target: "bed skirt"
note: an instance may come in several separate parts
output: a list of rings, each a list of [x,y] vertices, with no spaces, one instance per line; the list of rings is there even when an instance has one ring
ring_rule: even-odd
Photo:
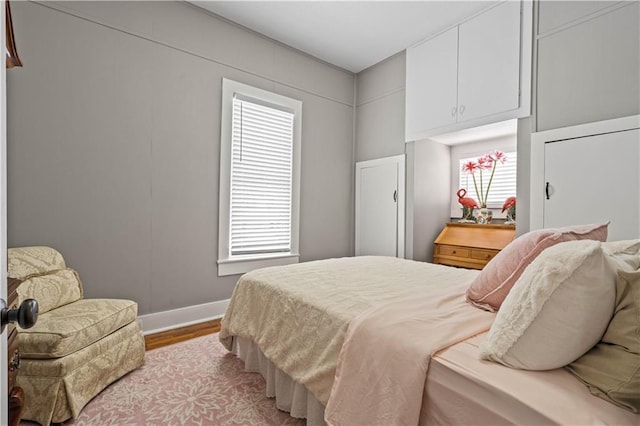
[[[233,351],[245,364],[245,371],[261,373],[266,383],[266,397],[275,398],[277,408],[288,413],[295,418],[307,418],[307,426],[326,426],[324,419],[324,412],[325,408],[304,385],[298,383],[268,360],[261,350],[249,339],[233,336]]]

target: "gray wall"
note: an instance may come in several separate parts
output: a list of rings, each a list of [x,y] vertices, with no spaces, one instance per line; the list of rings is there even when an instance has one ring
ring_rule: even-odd
[[[405,52],[403,51],[357,74],[356,95],[356,126],[355,149],[355,161],[363,161],[403,154],[405,150],[405,118],[404,114],[405,106]]]
[[[225,77],[302,100],[303,104],[300,250],[302,260],[352,255],[353,215],[353,108],[354,76],[217,18],[185,2],[84,2],[50,3],[13,2],[12,9],[19,52],[25,67],[8,72],[8,246],[49,245],[60,249],[70,266],[79,270],[88,297],[122,297],[137,300],[141,315],[230,298],[237,277],[217,277],[218,192],[221,80]]]
[[[640,57],[639,2],[571,2],[541,1],[539,5],[537,44],[537,116],[536,127],[538,131],[640,114]]]
[[[521,234],[529,230],[530,164],[530,132],[539,131],[640,114],[640,3],[636,1],[631,2],[595,1],[543,1],[536,2],[534,12],[534,51],[532,97],[532,118],[519,121],[518,140],[518,200],[517,233]]]
[[[518,161],[517,168],[517,186],[516,190],[517,198],[516,231],[516,235],[519,236],[530,230],[530,185],[531,163],[530,159],[531,145],[531,117],[518,119],[517,148]]]
[[[433,242],[449,219],[450,195],[450,147],[427,140],[409,143],[405,143],[404,125],[405,115],[405,52],[403,51],[357,74],[355,161],[364,161],[406,153],[406,164],[405,257],[423,261],[431,261],[433,256]]]
[[[413,259],[423,261],[433,262],[433,244],[436,238],[450,219],[451,191],[451,147],[429,140],[421,140],[406,145],[413,145],[413,204],[412,208],[413,214]]]

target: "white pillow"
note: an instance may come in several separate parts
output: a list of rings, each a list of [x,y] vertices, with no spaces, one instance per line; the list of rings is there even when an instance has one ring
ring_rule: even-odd
[[[600,241],[578,240],[561,243],[546,249],[528,266],[505,299],[485,340],[481,345],[481,358],[501,363],[510,367],[531,370],[544,370],[558,368],[570,363],[584,354],[601,339],[613,314],[615,299],[615,270],[604,254]]]
[[[637,271],[640,267],[640,239],[635,239],[600,243],[604,253],[611,262],[612,260],[614,268],[630,272]]]

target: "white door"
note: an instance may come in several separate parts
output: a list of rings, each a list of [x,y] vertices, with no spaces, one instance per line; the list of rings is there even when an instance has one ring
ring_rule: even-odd
[[[544,228],[610,221],[608,237],[609,241],[640,237],[640,174],[638,165],[640,158],[640,130],[636,129],[545,143],[545,179]]]
[[[521,1],[506,1],[473,19],[459,25],[458,66],[458,121],[465,121],[482,117],[501,112],[517,109],[519,105],[520,47],[520,15]]]
[[[404,257],[404,199],[405,159],[403,155],[356,163],[355,250],[355,255],[374,255]]]
[[[4,63],[5,55],[5,39],[6,35],[5,28],[5,8],[3,4],[0,14],[0,41],[2,48],[0,51],[2,62],[0,66],[0,298],[7,300],[7,280],[6,273],[7,269],[6,260],[7,243],[6,220],[6,71]],[[0,425],[4,425],[8,424],[7,367],[7,332],[5,329],[0,336]]]

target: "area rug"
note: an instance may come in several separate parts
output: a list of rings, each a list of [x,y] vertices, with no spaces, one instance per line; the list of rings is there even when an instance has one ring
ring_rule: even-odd
[[[136,425],[238,425],[246,426],[261,425],[304,425],[306,421],[293,418],[276,408],[274,399],[265,397],[265,381],[259,373],[244,373],[244,363],[234,355],[229,353],[219,342],[217,334],[212,334],[146,352],[145,365],[115,382],[86,405],[78,418],[64,424],[83,425],[115,425],[119,426]]]

